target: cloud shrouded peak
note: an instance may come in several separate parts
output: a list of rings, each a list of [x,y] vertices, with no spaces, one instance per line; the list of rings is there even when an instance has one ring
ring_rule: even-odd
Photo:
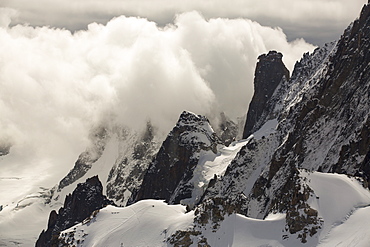
[[[120,16],[112,19],[106,25],[94,23],[88,25],[88,29],[72,33],[67,30],[45,27],[35,27],[24,25],[8,25],[15,12],[3,8],[0,32],[0,114],[1,142],[12,143],[11,153],[22,158],[1,168],[4,173],[12,173],[32,166],[32,171],[38,175],[42,172],[51,176],[48,166],[60,167],[52,171],[62,176],[69,170],[79,153],[84,150],[88,142],[88,133],[92,126],[108,121],[134,128],[141,129],[149,119],[165,135],[174,125],[180,113],[184,110],[206,115],[223,111],[233,118],[241,116],[246,112],[253,90],[253,74],[258,55],[272,49],[282,51],[287,68],[291,69],[304,52],[315,48],[301,39],[289,42],[281,29],[265,27],[255,22],[243,19],[206,19],[196,11],[178,15],[172,24],[160,27],[155,23],[142,18]]]

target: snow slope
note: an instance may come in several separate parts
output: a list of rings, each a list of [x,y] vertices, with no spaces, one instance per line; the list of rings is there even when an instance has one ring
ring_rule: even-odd
[[[270,219],[264,220],[254,219],[238,214],[233,214],[225,218],[216,233],[212,231],[212,227],[208,228],[203,234],[207,239],[208,244],[213,247],[236,246],[234,247],[255,246],[273,246],[280,247],[284,246],[279,240],[281,237],[281,229],[283,229],[285,224],[285,216],[284,214],[272,216]]]
[[[333,228],[329,234],[319,243],[318,247],[329,247],[333,246],[340,247],[356,246],[357,247],[368,247],[370,242],[369,226],[370,216],[370,207],[363,208],[358,208],[346,221],[339,225]]]
[[[88,220],[62,232],[63,239],[71,246],[74,245],[79,247],[84,246],[139,246],[167,246],[165,242],[167,238],[178,230],[187,230],[192,224],[193,216],[193,212],[185,213],[185,207],[180,205],[168,205],[162,201],[156,200],[144,200],[127,207],[122,208],[111,206],[101,209],[95,216]]]
[[[59,205],[55,208],[50,207],[44,203],[51,197],[50,189],[68,170],[68,165],[73,164],[80,151],[76,150],[75,154],[70,154],[63,160],[44,159],[40,160],[30,158],[27,154],[18,153],[15,148],[15,151],[0,157],[1,166],[0,181],[0,246],[34,246],[41,230],[46,227],[49,214],[52,209],[57,209]],[[17,169],[19,163],[29,164],[30,167],[38,167],[37,169],[29,169],[25,172]],[[44,168],[53,163],[55,168],[52,173]],[[41,169],[35,163],[42,162],[43,164]]]
[[[44,219],[47,219],[50,213],[50,208],[45,206],[44,202],[39,198],[35,197],[27,196],[29,202],[31,201],[33,205],[22,208],[16,205],[18,204],[6,206],[0,214],[0,246],[22,246],[26,247],[30,246],[34,246],[37,239],[40,233],[40,229],[47,227],[47,221]]]
[[[16,246],[33,246],[42,230],[46,228],[47,224],[47,219],[51,210],[58,210],[63,204],[66,195],[72,193],[78,183],[83,182],[87,178],[98,174],[105,187],[109,172],[117,158],[118,154],[118,140],[114,136],[107,144],[107,146],[102,156],[85,175],[70,186],[65,187],[62,191],[55,193],[53,199],[50,199],[53,195],[51,190],[42,187],[36,192],[32,190],[28,191],[24,184],[28,185],[27,177],[8,179],[4,178],[0,179],[1,191],[1,195],[7,195],[2,197],[3,209],[0,213],[0,229],[3,237],[0,238],[0,245],[9,246],[15,245]],[[59,181],[60,177],[55,177],[55,181]],[[20,225],[22,230],[20,231]]]
[[[60,237],[71,246],[74,244],[79,247],[88,246],[170,246],[167,240],[178,230],[191,230],[193,226],[194,211],[185,212],[185,207],[180,205],[168,205],[162,201],[156,200],[144,200],[124,208],[109,206],[101,210],[89,219],[62,232]],[[311,206],[318,210],[319,216],[323,218],[324,224],[319,234],[309,239],[305,246],[334,246],[367,246],[370,240],[368,226],[370,215],[370,192],[363,188],[356,179],[338,174],[326,174],[317,172],[311,173],[302,170],[300,175],[303,179],[303,183],[307,183],[313,190],[313,195],[309,201]],[[277,246],[294,247],[303,245],[296,235],[290,235],[285,229],[285,214],[270,214],[265,220],[249,218],[239,214],[232,214],[225,217],[216,230],[212,223],[194,229],[199,230],[209,245],[213,247],[236,246]],[[192,246],[198,246],[194,242]]]
[[[322,229],[319,230],[319,234],[307,239],[307,243],[303,244],[296,234],[290,234],[286,228],[285,214],[270,214],[264,220],[251,218],[238,214],[232,214],[228,216],[221,222],[216,231],[212,222],[201,228],[202,230],[202,236],[207,239],[208,244],[213,247],[230,246],[282,246],[289,247],[304,246],[357,246],[369,246],[370,240],[368,227],[368,223],[370,218],[370,192],[361,186],[357,180],[341,174],[329,174],[317,172],[311,173],[301,169],[300,174],[303,184],[310,186],[313,192],[308,202],[312,208],[316,209],[323,222]]]
[[[337,242],[341,246],[364,246],[363,243],[366,243],[366,239],[370,238],[362,238],[361,241],[356,240],[362,235],[369,235],[370,231],[366,228],[362,228],[366,223],[370,217],[369,213],[370,207],[370,192],[363,187],[355,178],[351,178],[345,175],[339,174],[318,173],[320,172],[309,173],[302,170],[301,176],[306,178],[307,184],[313,189],[315,196],[310,198],[309,202],[310,206],[318,211],[319,215],[324,221],[323,228],[320,234],[319,239],[320,246],[337,246],[333,243]],[[353,229],[362,229],[358,232]],[[344,235],[346,240],[342,242]],[[370,241],[367,241],[367,247]]]
[[[8,176],[0,177],[0,205],[2,205],[2,210],[0,210],[0,229],[1,233],[0,242],[0,246],[33,246],[42,230],[47,228],[47,220],[51,210],[57,210],[62,207],[66,196],[74,191],[78,183],[82,183],[88,178],[98,175],[104,189],[103,193],[106,194],[107,183],[109,174],[112,168],[116,163],[121,161],[124,157],[129,155],[133,148],[129,149],[128,146],[134,146],[135,141],[139,138],[137,133],[130,133],[124,140],[116,133],[112,133],[111,137],[107,142],[104,150],[101,156],[83,176],[61,190],[57,190],[57,185],[50,189],[52,186],[45,188],[45,184],[40,183],[36,183],[36,186],[30,186],[38,179],[26,175],[18,177]],[[7,162],[11,165],[10,161],[15,160],[11,154],[0,157],[3,163]],[[62,173],[58,171],[56,176],[54,176],[54,182],[58,182],[67,172]],[[66,160],[70,161],[69,165],[73,164],[78,156],[78,153],[73,160]],[[43,176],[42,172],[37,176]],[[38,189],[33,188],[38,186]]]
[[[193,172],[193,176],[189,183],[193,184],[194,188],[192,192],[192,197],[182,200],[182,203],[188,205],[193,206],[198,203],[208,185],[209,181],[215,176],[219,177],[224,175],[227,168],[230,163],[235,157],[242,147],[246,144],[247,140],[243,140],[231,143],[229,147],[222,147],[216,155],[212,151],[203,152],[200,156],[197,166]]]

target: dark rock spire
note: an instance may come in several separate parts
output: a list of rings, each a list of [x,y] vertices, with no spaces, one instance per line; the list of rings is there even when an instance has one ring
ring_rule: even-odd
[[[259,120],[263,111],[269,110],[266,109],[267,103],[270,98],[281,81],[285,78],[285,80],[289,80],[289,72],[282,61],[283,54],[275,51],[271,51],[267,54],[263,54],[258,57],[259,61],[256,66],[254,82],[254,95],[249,106],[246,123],[244,129],[243,136],[244,140],[246,138],[255,131],[256,124]]]

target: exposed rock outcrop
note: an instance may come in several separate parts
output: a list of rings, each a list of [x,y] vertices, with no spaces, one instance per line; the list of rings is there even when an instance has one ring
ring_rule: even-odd
[[[139,190],[132,198],[131,203],[143,199],[163,199],[170,203],[179,203],[183,199],[191,197],[192,187],[188,182],[192,177],[194,169],[198,163],[199,158],[201,151],[211,151],[217,154],[217,147],[221,142],[211,127],[207,118],[193,113],[184,111],[181,115],[176,125],[166,138],[144,177],[142,185]]]
[[[114,203],[106,198],[102,193],[103,189],[102,185],[97,176],[87,179],[85,183],[78,184],[76,189],[69,195],[65,199],[64,206],[58,210],[58,214],[55,210],[51,211],[48,222],[48,226],[47,231],[43,230],[36,243],[36,247],[45,247],[58,246],[58,237],[60,232],[82,221],[91,215],[94,211],[102,208],[108,205],[114,205]]]

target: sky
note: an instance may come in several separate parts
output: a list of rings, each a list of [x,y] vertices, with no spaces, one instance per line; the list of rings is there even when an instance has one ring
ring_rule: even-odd
[[[14,19],[14,23],[28,23],[32,25],[43,26],[45,25],[72,30],[86,29],[88,24],[94,22],[105,24],[114,17],[122,15],[135,17],[139,16],[155,22],[162,26],[174,22],[177,14],[195,10],[199,12],[206,18],[246,18],[257,22],[264,26],[279,27],[283,29],[289,40],[293,40],[297,38],[304,38],[307,42],[317,45],[322,45],[327,42],[337,39],[345,27],[357,17],[361,7],[368,1],[364,0],[277,0],[262,0],[258,1],[246,0],[189,0],[185,1],[179,0],[61,0],[0,0],[0,7],[12,8],[17,10],[17,18]]]
[[[140,130],[149,119],[163,135],[170,131],[182,111],[187,110],[212,117],[223,111],[233,119],[245,115],[253,92],[253,74],[258,55],[276,49],[284,54],[283,60],[290,71],[304,52],[311,52],[316,46],[339,38],[345,27],[358,16],[361,7],[366,1],[331,0],[231,1],[217,0],[213,1],[143,0],[138,1],[96,0],[0,0],[0,146],[11,145],[10,154],[0,158],[1,177],[33,177],[38,183],[44,176],[59,177],[67,173],[79,155],[89,144],[88,134],[91,128],[103,124],[117,124]]]

